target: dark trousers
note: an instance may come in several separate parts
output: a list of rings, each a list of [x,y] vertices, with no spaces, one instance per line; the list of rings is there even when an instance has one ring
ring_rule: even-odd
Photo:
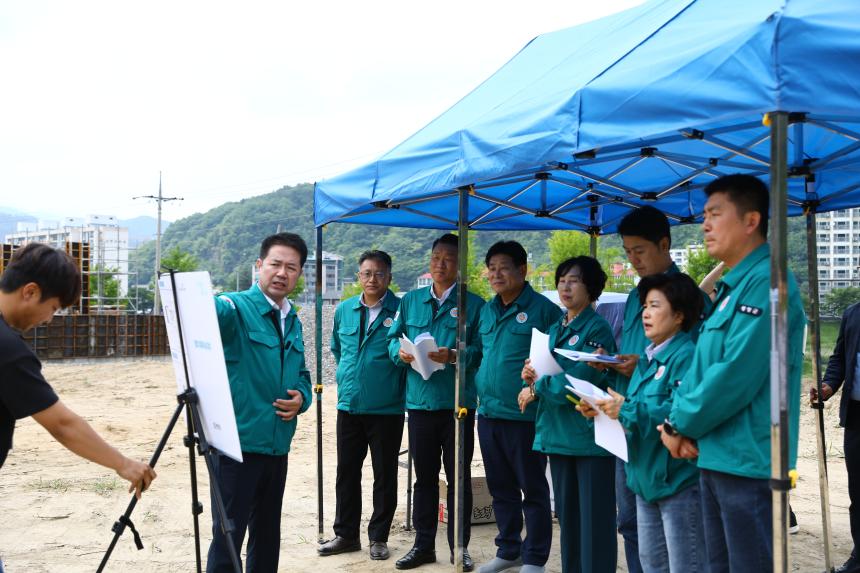
[[[439,508],[439,478],[440,466],[444,465],[445,474],[449,486],[447,490],[447,504],[449,511],[447,534],[449,549],[453,551],[454,541],[453,511],[454,499],[455,460],[457,455],[454,442],[455,420],[452,410],[427,411],[410,409],[408,418],[409,446],[415,470],[416,479],[413,492],[413,522],[416,532],[415,547],[423,551],[434,550]],[[463,546],[468,547],[470,538],[472,505],[471,476],[470,467],[474,450],[474,433],[475,417],[474,410],[470,410],[465,420],[463,440],[465,452],[464,469],[464,507]]]
[[[337,435],[336,515],[333,528],[336,535],[346,539],[358,539],[362,506],[361,499],[361,487],[362,465],[370,449],[374,478],[373,489],[373,511],[368,528],[369,541],[387,542],[397,503],[398,455],[403,433],[404,415],[356,415],[338,409],[336,430]]]
[[[535,435],[535,423],[489,418],[479,415],[478,432],[488,487],[493,498],[493,507],[499,532],[495,540],[498,558],[514,560],[521,556],[524,564],[543,566],[548,558],[552,540],[552,520],[549,496],[549,488],[546,478],[546,456],[532,449]],[[523,515],[526,523],[527,537],[522,539]]]
[[[848,406],[844,434],[844,453],[848,479],[849,511],[851,533],[854,543],[854,549],[852,554],[856,555],[860,546],[860,401],[851,401]]]
[[[598,456],[571,456],[549,454],[549,460],[555,498],[555,510],[559,520],[562,573],[613,573],[617,568],[617,544],[615,502],[615,458]]]
[[[759,573],[773,570],[772,507],[772,493],[767,479],[754,479],[704,469],[700,471],[700,491],[702,503],[702,514],[708,570],[712,573]]]
[[[234,528],[232,543],[240,557],[246,530],[248,534],[246,569],[247,573],[273,573],[277,571],[279,558],[281,510],[288,465],[288,455],[274,456],[243,452],[244,463],[240,463],[222,455],[215,456],[214,471],[210,477],[213,488],[216,484],[220,489],[228,518],[232,520]],[[233,573],[226,540],[221,529],[221,521],[213,500],[212,505],[213,539],[209,549],[206,568],[207,573]]]
[[[639,549],[637,523],[637,505],[636,496],[628,487],[626,483],[626,474],[625,463],[622,459],[616,458],[615,486],[617,510],[617,532],[622,535],[624,542],[624,547],[628,573],[642,573],[643,569],[638,555]]]

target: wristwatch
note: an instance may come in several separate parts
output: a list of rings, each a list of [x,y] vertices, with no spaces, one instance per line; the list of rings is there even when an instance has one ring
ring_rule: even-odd
[[[663,427],[663,431],[668,435],[673,437],[679,435],[677,431],[671,424],[668,418],[665,418],[662,425]]]
[[[449,363],[452,364],[456,364],[457,360],[457,350],[452,348],[449,348]]]

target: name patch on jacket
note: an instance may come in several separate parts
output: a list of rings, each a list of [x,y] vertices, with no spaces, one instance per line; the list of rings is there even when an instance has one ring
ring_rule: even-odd
[[[754,306],[749,305],[741,304],[738,308],[741,313],[748,314],[756,317],[762,315],[763,311],[762,309]]]

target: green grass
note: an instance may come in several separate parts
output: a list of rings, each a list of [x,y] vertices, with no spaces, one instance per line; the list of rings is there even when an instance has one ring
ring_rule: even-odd
[[[835,345],[838,334],[839,326],[839,320],[824,320],[821,324],[821,372],[823,377],[828,361]],[[808,338],[803,369],[803,378],[812,378],[811,346]]]

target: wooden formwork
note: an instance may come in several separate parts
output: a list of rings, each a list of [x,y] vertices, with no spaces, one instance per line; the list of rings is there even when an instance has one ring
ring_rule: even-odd
[[[55,316],[49,324],[37,328],[27,333],[24,338],[32,347],[40,359],[58,359],[83,358],[152,356],[169,354],[163,316],[124,314],[94,314],[87,315],[75,314]]]

